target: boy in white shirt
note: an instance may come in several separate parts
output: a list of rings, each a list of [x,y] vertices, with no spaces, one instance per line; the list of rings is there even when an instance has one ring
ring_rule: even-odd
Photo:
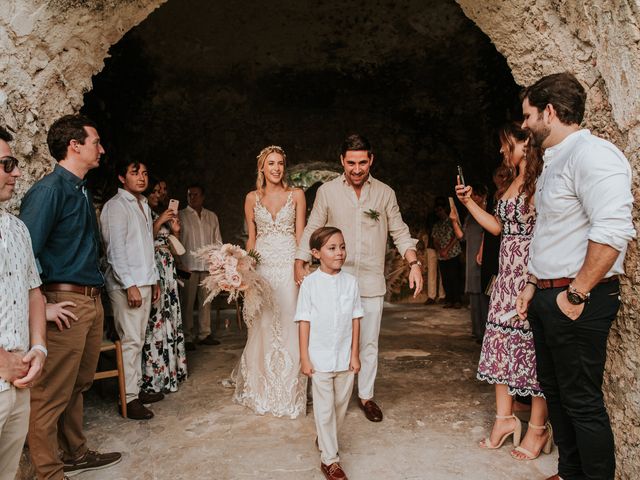
[[[318,446],[321,452],[321,469],[327,480],[347,480],[346,476],[339,463],[337,434],[344,419],[354,382],[354,374],[360,370],[359,343],[360,319],[364,315],[356,278],[341,270],[346,258],[345,242],[341,231],[334,227],[323,227],[316,230],[310,237],[311,254],[320,261],[320,267],[305,279],[300,288],[295,319],[299,326],[300,358],[302,373],[312,378],[312,388],[314,415],[318,437]]]

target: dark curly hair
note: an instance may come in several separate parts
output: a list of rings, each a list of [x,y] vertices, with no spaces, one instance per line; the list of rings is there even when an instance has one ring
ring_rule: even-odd
[[[496,173],[496,177],[500,179],[500,183],[497,187],[495,198],[499,199],[509,187],[516,177],[517,173],[511,162],[511,158],[515,150],[516,143],[526,142],[529,137],[528,132],[522,129],[520,121],[513,121],[507,123],[501,127],[499,134],[500,142],[503,148],[504,154],[503,163]],[[532,147],[530,143],[525,148],[526,165],[523,183],[519,191],[531,200],[535,193],[537,179],[540,175],[543,166],[541,149],[537,147]]]

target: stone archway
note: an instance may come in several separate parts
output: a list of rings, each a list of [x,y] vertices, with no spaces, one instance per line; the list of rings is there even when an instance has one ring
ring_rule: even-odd
[[[627,155],[635,173],[634,194],[640,197],[640,187],[637,175],[640,163],[640,11],[633,0],[614,1],[572,0],[561,2],[542,0],[533,3],[522,0],[512,2],[457,0],[466,15],[486,33],[509,63],[514,77],[519,84],[526,85],[543,75],[563,70],[574,72],[588,88],[589,100],[585,124],[597,133],[613,140]],[[57,116],[81,109],[84,92],[91,88],[91,77],[102,69],[109,47],[116,42],[130,29],[144,19],[166,0],[96,0],[92,2],[73,0],[11,0],[5,2],[0,13],[0,117],[18,135],[14,148],[28,163],[18,197],[51,167],[45,141],[46,128]],[[620,478],[640,478],[640,466],[633,460],[640,441],[640,339],[638,290],[640,285],[639,258],[635,242],[629,249],[623,307],[610,337],[610,354],[606,384],[607,399],[616,434]],[[636,207],[634,219],[639,226],[639,211]]]

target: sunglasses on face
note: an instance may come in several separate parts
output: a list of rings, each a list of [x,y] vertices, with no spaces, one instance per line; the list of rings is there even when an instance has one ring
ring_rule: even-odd
[[[17,167],[18,167],[19,162],[18,161],[15,157],[8,156],[0,158],[0,165],[4,165],[4,172],[6,173],[10,173]]]

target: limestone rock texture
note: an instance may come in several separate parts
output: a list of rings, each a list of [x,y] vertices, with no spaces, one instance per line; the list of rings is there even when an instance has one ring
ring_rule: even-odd
[[[588,89],[588,105],[584,125],[595,133],[611,140],[625,153],[631,164],[634,175],[633,191],[636,202],[634,217],[636,228],[640,232],[640,215],[637,202],[640,197],[639,180],[640,153],[640,3],[636,0],[582,0],[490,1],[456,0],[463,10],[491,39],[506,59],[518,84],[529,85],[544,75],[564,71],[573,72]],[[617,449],[618,479],[640,478],[640,462],[636,459],[640,442],[640,301],[638,296],[640,279],[638,242],[630,244],[626,265],[627,278],[623,282],[623,305],[610,334],[605,388],[607,404],[614,428]]]
[[[466,15],[484,31],[511,67],[515,79],[521,86],[530,84],[542,75],[567,70],[573,72],[588,88],[589,100],[585,125],[596,133],[612,140],[626,153],[634,171],[634,190],[636,198],[640,197],[639,167],[640,160],[640,3],[636,0],[534,0],[456,0]],[[15,153],[26,161],[18,194],[10,208],[14,209],[26,188],[52,168],[46,144],[46,128],[60,115],[78,111],[83,104],[83,94],[90,89],[92,76],[102,69],[110,46],[162,4],[164,0],[3,0],[0,4],[0,120],[16,133]],[[640,281],[638,246],[635,242],[629,249],[623,291],[624,304],[610,336],[609,360],[605,384],[608,407],[614,424],[618,453],[618,477],[622,479],[640,478],[640,464],[634,457],[640,445],[640,301],[638,297]],[[640,213],[635,209],[636,226],[640,229]]]
[[[15,211],[18,202],[29,186],[52,168],[52,161],[46,145],[46,132],[49,125],[60,115],[77,112],[83,104],[83,94],[92,88],[91,77],[103,68],[108,49],[128,31],[146,17],[165,0],[3,0],[0,4],[0,121],[14,132],[15,141],[12,145],[15,155],[24,160],[23,179],[9,208]]]

